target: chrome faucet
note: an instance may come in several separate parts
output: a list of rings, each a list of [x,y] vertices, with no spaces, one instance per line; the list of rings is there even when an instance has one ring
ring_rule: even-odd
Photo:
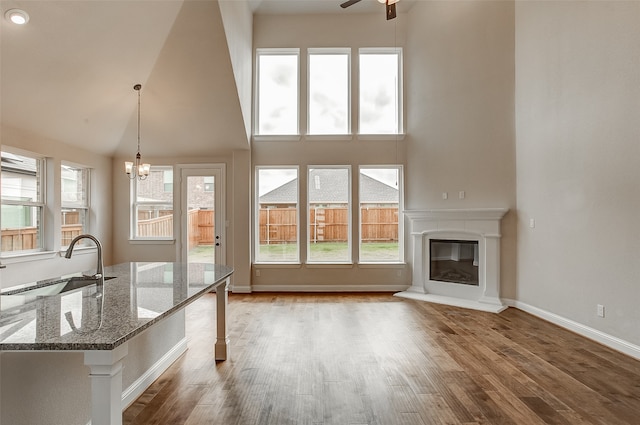
[[[70,259],[72,255],[75,244],[80,240],[86,238],[92,240],[96,244],[97,248],[97,264],[96,271],[95,275],[91,276],[86,276],[94,279],[98,279],[103,278],[103,265],[102,250],[102,246],[99,240],[95,236],[88,234],[83,234],[74,238],[71,242],[65,254],[65,258]]]

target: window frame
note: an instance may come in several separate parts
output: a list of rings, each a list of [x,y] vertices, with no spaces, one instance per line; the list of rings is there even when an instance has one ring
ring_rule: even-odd
[[[282,139],[283,138],[300,138],[300,97],[301,93],[300,86],[300,48],[256,48],[255,65],[255,78],[254,85],[255,89],[254,96],[254,125],[253,134],[259,138],[267,139],[272,138]],[[297,89],[295,111],[296,109],[295,129],[295,133],[274,134],[276,133],[260,133],[260,96],[261,92],[260,81],[260,58],[263,56],[296,56],[296,91]]]
[[[352,231],[353,219],[352,215],[353,207],[352,168],[351,165],[337,164],[331,165],[308,165],[306,174],[307,178],[307,183],[306,187],[307,191],[306,210],[306,233],[307,237],[306,246],[307,250],[306,257],[306,263],[315,265],[330,264],[353,264],[353,250]],[[347,231],[347,258],[340,261],[322,261],[311,259],[311,201],[310,190],[311,184],[315,184],[315,179],[311,179],[311,171],[318,169],[343,169],[347,170]]]
[[[171,190],[171,201],[138,201],[138,188],[139,181],[137,178],[131,179],[130,194],[130,220],[129,241],[174,241],[175,239],[176,214],[175,207],[175,192]],[[173,219],[172,236],[162,236],[154,237],[137,235],[138,215],[138,207],[147,205],[150,206],[163,205],[170,206],[173,213]],[[163,179],[162,186],[163,192],[165,187],[164,182],[164,171],[175,169],[172,165],[152,165],[150,168],[150,174],[155,171],[163,171]],[[169,193],[165,191],[164,193]]]
[[[300,204],[300,167],[296,165],[260,165],[255,166],[254,183],[255,204],[254,213],[254,237],[255,243],[253,244],[254,250],[254,257],[255,264],[265,265],[272,264],[282,265],[291,264],[297,265],[301,263],[301,233],[300,229],[301,225],[300,216],[301,211]],[[296,235],[296,240],[297,246],[295,259],[287,261],[283,260],[275,261],[267,261],[259,258],[260,242],[260,189],[260,170],[270,170],[284,170],[286,169],[295,170],[297,183],[296,200],[296,220],[297,224]]]
[[[403,135],[404,129],[404,114],[403,107],[404,103],[403,90],[403,51],[402,47],[367,47],[358,49],[358,115],[357,119],[358,127],[358,135],[366,137],[379,135],[390,136],[398,136]],[[397,123],[395,132],[385,133],[363,133],[361,129],[362,127],[362,121],[361,117],[362,111],[361,99],[362,91],[362,56],[371,54],[385,54],[397,56],[397,72],[398,78],[396,84],[396,110],[397,112],[396,117]]]
[[[61,173],[60,177],[61,181],[60,200],[60,216],[65,209],[80,209],[84,211],[81,234],[90,233],[90,208],[91,202],[90,198],[91,194],[90,188],[91,182],[91,168],[65,161],[61,161],[60,169]],[[66,204],[63,196],[62,195],[62,170],[65,166],[73,169],[82,171],[82,176],[83,200],[84,198],[83,204]],[[66,249],[69,245],[64,245],[61,237],[60,246],[61,244],[61,249]],[[62,220],[60,224],[62,227]]]
[[[358,177],[357,181],[359,198],[358,203],[358,263],[370,265],[373,264],[404,264],[404,230],[403,221],[401,213],[403,209],[404,194],[404,168],[402,164],[384,165],[378,165],[360,164],[358,167]],[[398,211],[398,259],[393,261],[375,261],[362,258],[362,226],[363,226],[361,210],[362,206],[362,195],[361,178],[363,169],[397,169]]]
[[[4,258],[31,255],[45,252],[46,248],[46,242],[44,238],[46,234],[46,228],[47,220],[45,216],[47,209],[47,160],[44,156],[18,149],[3,147],[0,152],[23,157],[35,160],[36,164],[36,201],[22,201],[12,200],[1,198],[0,203],[2,206],[6,205],[31,208],[36,208],[38,212],[37,229],[37,248],[25,250],[5,251],[0,252],[0,256]]]
[[[352,124],[352,112],[353,108],[352,89],[352,48],[343,47],[339,48],[307,48],[307,107],[306,112],[307,135],[311,138],[343,138],[351,135],[353,131]],[[311,133],[311,121],[312,117],[310,112],[311,110],[311,75],[312,71],[311,58],[314,55],[347,55],[347,67],[346,71],[347,83],[347,109],[346,114],[347,126],[346,133]]]

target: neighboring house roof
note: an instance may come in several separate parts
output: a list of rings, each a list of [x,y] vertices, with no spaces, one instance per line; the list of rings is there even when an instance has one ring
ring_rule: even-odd
[[[335,172],[335,169],[313,169],[309,175],[309,198],[311,203],[346,203],[348,199],[347,170],[343,172]],[[360,192],[360,200],[364,203],[398,203],[398,190],[380,181],[365,175],[361,173]],[[298,180],[294,179],[261,196],[259,200],[259,204],[291,204],[296,203]]]
[[[35,159],[18,156],[7,152],[3,152],[1,160],[2,166],[3,171],[13,172],[21,174],[31,175],[36,176],[36,161]]]

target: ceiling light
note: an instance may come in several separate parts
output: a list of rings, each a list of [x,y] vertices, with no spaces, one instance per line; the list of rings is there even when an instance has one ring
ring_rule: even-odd
[[[137,84],[133,87],[138,93],[138,103],[137,126],[138,130],[137,135],[137,153],[135,159],[135,163],[130,161],[125,162],[125,171],[131,180],[138,178],[139,180],[143,180],[147,178],[150,172],[150,164],[146,163],[142,163],[140,151],[140,96],[141,84]]]
[[[24,11],[20,9],[10,9],[5,12],[5,18],[11,22],[18,25],[22,25],[26,24],[29,20],[29,15]]]

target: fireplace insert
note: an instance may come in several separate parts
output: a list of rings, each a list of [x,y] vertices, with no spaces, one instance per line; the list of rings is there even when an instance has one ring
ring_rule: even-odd
[[[462,240],[430,239],[430,266],[429,275],[429,280],[479,286],[478,269],[478,241],[474,240]]]

